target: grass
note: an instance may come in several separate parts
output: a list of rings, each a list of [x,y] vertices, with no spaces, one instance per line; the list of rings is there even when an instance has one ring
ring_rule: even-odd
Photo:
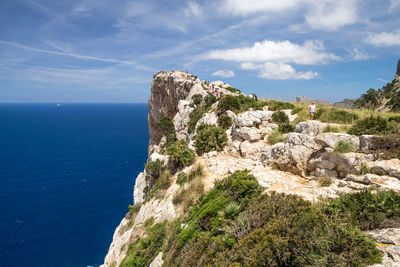
[[[334,152],[341,153],[346,153],[351,152],[355,150],[353,145],[350,143],[341,140],[337,142],[334,149]]]
[[[346,125],[336,126],[334,126],[329,125],[325,127],[323,131],[325,133],[329,132],[338,133],[345,133],[349,130],[350,126]]]
[[[277,131],[275,131],[271,133],[268,137],[268,143],[272,145],[277,144],[275,143],[284,142],[286,140],[283,136],[281,132]]]
[[[320,187],[329,187],[333,182],[331,177],[322,177],[318,179],[318,183]]]
[[[355,173],[358,175],[364,175],[371,172],[370,171],[370,170],[368,166],[365,162],[361,162],[359,165],[358,171]]]

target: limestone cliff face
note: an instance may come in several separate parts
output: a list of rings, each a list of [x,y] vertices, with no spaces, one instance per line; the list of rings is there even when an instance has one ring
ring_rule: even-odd
[[[248,110],[238,114],[228,110],[225,114],[233,120],[231,126],[226,130],[227,144],[221,152],[213,151],[197,157],[196,164],[203,165],[205,174],[201,181],[206,191],[212,188],[215,182],[238,170],[248,170],[265,189],[265,193],[272,191],[284,193],[296,194],[310,201],[317,201],[318,197],[336,198],[339,194],[372,187],[378,187],[400,191],[400,159],[377,160],[368,152],[373,149],[373,136],[354,136],[343,133],[325,133],[324,129],[329,125],[316,121],[300,122],[295,126],[295,131],[285,135],[285,141],[271,145],[268,141],[269,135],[279,127],[272,119],[274,112],[264,106],[262,110]],[[189,114],[197,108],[192,99],[194,95],[208,96],[216,89],[225,95],[236,95],[241,94],[231,89],[229,85],[220,81],[209,83],[185,72],[177,71],[168,72],[162,71],[155,75],[151,85],[151,94],[149,102],[149,127],[150,133],[148,162],[159,160],[168,163],[169,159],[167,155],[163,155],[160,148],[163,138],[156,125],[163,117],[170,117],[174,123],[177,139],[186,141],[192,149],[195,144],[196,128],[200,123],[218,125],[218,117],[215,111],[218,102],[214,103],[208,112],[204,113],[197,123],[194,132],[188,133]],[[172,201],[181,187],[176,183],[177,173],[172,172],[170,185],[163,193],[162,197],[154,197],[146,196],[146,171],[144,170],[136,179],[134,190],[134,203],[137,210],[125,216],[116,230],[103,266],[119,266],[127,254],[129,245],[145,233],[145,222],[151,219],[156,223],[177,218],[183,214],[183,209]],[[338,156],[333,150],[339,141],[350,143],[354,146],[355,151]],[[357,175],[360,164],[367,164],[370,169],[380,170],[384,175],[369,174]],[[319,177],[332,177],[332,184],[327,187],[320,187],[318,181]],[[150,266],[159,266],[163,265],[162,252],[156,254]],[[400,262],[400,244],[393,246],[393,253],[399,254],[394,258]],[[292,122],[298,117],[292,114],[290,110],[282,110]],[[195,164],[180,170],[187,173],[195,168]],[[387,256],[388,266],[396,261]],[[386,232],[378,232],[377,236],[385,236]]]

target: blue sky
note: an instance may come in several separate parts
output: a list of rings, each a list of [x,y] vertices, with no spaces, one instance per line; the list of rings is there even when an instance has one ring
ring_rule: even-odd
[[[180,69],[189,71],[203,80],[223,80],[247,93],[253,92],[262,97],[290,100],[300,95],[336,101],[357,97],[369,88],[378,88],[394,78],[397,61],[400,57],[400,0],[268,0],[160,1],[82,0],[55,1],[50,0],[1,0],[0,8],[0,102],[145,102],[148,98],[152,76],[160,70]]]

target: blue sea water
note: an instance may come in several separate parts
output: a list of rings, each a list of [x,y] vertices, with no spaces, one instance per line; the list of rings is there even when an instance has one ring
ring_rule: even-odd
[[[0,266],[97,266],[102,264],[112,239],[113,232],[126,212],[128,205],[132,203],[132,190],[136,176],[143,168],[147,155],[148,134],[147,117],[148,110],[146,104],[63,104],[59,107],[55,104],[0,104]]]

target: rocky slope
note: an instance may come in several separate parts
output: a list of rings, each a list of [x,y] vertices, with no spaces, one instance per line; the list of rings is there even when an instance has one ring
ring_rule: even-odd
[[[188,173],[199,165],[203,166],[205,175],[201,179],[206,192],[214,187],[215,182],[238,170],[248,170],[264,189],[264,194],[272,191],[298,195],[313,202],[322,197],[335,198],[340,194],[371,188],[391,189],[400,192],[400,159],[377,159],[372,152],[375,136],[354,136],[343,133],[325,133],[324,128],[328,125],[317,121],[307,121],[297,123],[294,131],[284,135],[284,141],[271,145],[268,141],[269,135],[279,127],[273,118],[276,111],[269,110],[267,105],[258,110],[251,109],[237,113],[226,111],[232,122],[226,131],[227,143],[223,150],[205,153],[197,157],[195,164],[185,167],[180,170]],[[240,92],[233,90],[231,86],[220,81],[207,83],[188,73],[177,71],[168,72],[162,71],[155,75],[151,87],[151,94],[149,102],[149,125],[150,133],[148,162],[163,161],[171,170],[173,183],[163,191],[162,197],[154,197],[149,194],[148,188],[154,187],[154,182],[149,181],[146,169],[138,175],[133,192],[135,206],[139,210],[127,214],[115,231],[109,250],[104,262],[104,266],[118,266],[126,256],[130,244],[145,233],[146,224],[172,220],[185,212],[181,206],[174,204],[173,199],[180,191],[180,187],[176,182],[178,173],[163,149],[167,141],[161,131],[158,122],[165,117],[172,118],[177,139],[186,141],[190,148],[195,148],[195,138],[201,124],[218,125],[217,102],[204,111],[191,133],[189,126],[193,120],[191,115],[194,110],[199,110],[200,106],[193,103],[194,95],[200,95],[203,100],[208,96],[213,95],[215,88],[224,95],[240,95]],[[400,266],[400,252],[399,229],[373,230],[370,234],[376,238],[378,247],[385,253],[383,266]],[[338,142],[346,142],[353,146],[354,152],[340,154],[333,152]],[[162,253],[154,255],[154,260],[150,266],[160,266],[163,262]],[[283,110],[291,122],[298,116],[291,114],[291,110]],[[320,180],[330,177],[331,185],[321,186]],[[363,173],[360,169],[366,167],[375,173]]]

